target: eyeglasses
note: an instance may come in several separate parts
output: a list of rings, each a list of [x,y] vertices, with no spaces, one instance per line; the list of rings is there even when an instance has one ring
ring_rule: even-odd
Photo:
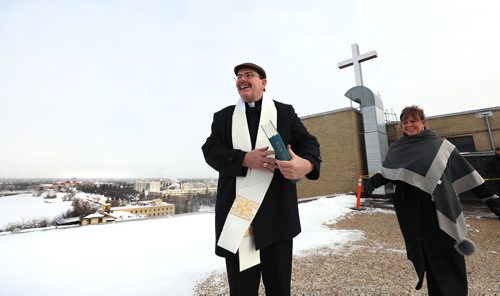
[[[247,72],[243,74],[239,74],[233,78],[236,80],[238,80],[244,77],[245,79],[249,80],[254,77],[258,75],[252,72]]]

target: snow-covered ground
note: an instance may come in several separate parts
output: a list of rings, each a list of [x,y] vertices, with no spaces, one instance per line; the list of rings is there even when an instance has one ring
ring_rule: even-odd
[[[0,295],[93,295],[97,294],[114,295],[191,295],[196,282],[211,272],[224,270],[224,260],[214,255],[214,214],[208,211],[198,213],[129,222],[37,231],[16,234],[0,235]],[[322,198],[299,205],[303,232],[294,240],[294,253],[298,255],[323,247],[338,248],[350,241],[362,238],[362,233],[355,231],[341,231],[325,227],[326,223],[333,223],[349,212],[356,202],[356,197],[349,194],[330,198]],[[0,217],[5,211],[4,198],[0,198]]]
[[[30,193],[25,193],[23,194],[13,195],[0,197],[0,229],[4,229],[9,223],[18,223],[32,219],[47,218],[51,219],[62,214],[62,213],[71,208],[71,202],[67,201],[66,202],[62,201],[62,197],[66,194],[62,193],[57,193],[57,197],[53,199],[44,199],[43,196],[34,196]]]

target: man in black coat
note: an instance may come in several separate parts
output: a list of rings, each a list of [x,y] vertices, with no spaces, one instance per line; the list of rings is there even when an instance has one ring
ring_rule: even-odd
[[[297,200],[296,180],[305,176],[309,179],[319,179],[321,159],[318,140],[307,131],[291,105],[280,103],[269,98],[265,92],[267,78],[265,70],[254,63],[245,63],[235,66],[236,85],[240,98],[236,105],[229,106],[215,113],[210,134],[202,148],[206,162],[219,173],[215,218],[216,234],[216,254],[225,258],[231,295],[257,295],[261,276],[262,276],[267,295],[290,295],[293,238],[301,232]],[[240,265],[241,245],[238,252],[221,247],[225,229],[230,227],[236,202],[242,195],[245,181],[259,179],[266,180],[248,188],[263,192],[255,203],[252,198],[243,200],[255,206],[253,214],[248,219],[249,226],[245,235],[252,237],[252,252],[257,250],[260,263],[243,270]],[[268,119],[276,125],[291,157],[289,161],[277,159],[261,127]]]

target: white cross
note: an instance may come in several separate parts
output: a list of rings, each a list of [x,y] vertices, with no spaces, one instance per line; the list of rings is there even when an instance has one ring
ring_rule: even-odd
[[[341,69],[353,65],[354,67],[355,77],[357,87],[358,86],[363,86],[362,72],[360,63],[368,60],[377,57],[377,53],[376,51],[372,51],[365,53],[361,55],[359,53],[359,48],[357,43],[351,45],[352,51],[352,58],[338,63],[338,67]]]

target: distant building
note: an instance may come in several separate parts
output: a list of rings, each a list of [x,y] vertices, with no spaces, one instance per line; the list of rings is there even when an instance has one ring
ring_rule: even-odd
[[[108,222],[108,216],[104,214],[98,213],[93,213],[82,218],[80,222],[80,225],[93,225],[97,224],[106,223]]]
[[[150,184],[150,190],[148,191],[153,192],[160,192],[161,190],[161,182],[159,181],[151,181]]]
[[[166,197],[178,197],[203,194],[214,194],[218,191],[216,185],[212,186],[208,186],[201,188],[193,188],[193,186],[189,185],[185,186],[185,183],[181,188],[177,188],[173,189],[167,188],[164,192],[163,190],[163,195]]]
[[[149,191],[149,182],[145,181],[136,181],[135,183],[134,190],[138,192]]]
[[[56,227],[63,226],[73,225],[77,225],[81,224],[81,221],[79,217],[73,217],[69,218],[64,218],[66,219],[60,218],[55,220]]]
[[[139,205],[135,206],[111,207],[110,203],[103,204],[98,212],[85,216],[80,219],[80,225],[91,225],[122,221],[164,216],[173,215],[175,214],[175,205],[162,202],[161,199],[150,201],[142,201]]]
[[[151,217],[155,217],[171,215],[175,215],[175,205],[168,203],[162,202],[160,198],[152,201],[143,201],[138,204],[140,205],[134,206],[113,207],[109,207],[109,211],[111,215],[114,212],[128,212],[133,214],[137,216]],[[104,208],[106,211],[108,208]]]
[[[160,192],[161,190],[161,182],[159,181],[136,181],[134,188],[137,192]]]
[[[58,188],[58,185],[56,184],[39,184],[37,190],[39,191],[50,190],[54,190]]]

